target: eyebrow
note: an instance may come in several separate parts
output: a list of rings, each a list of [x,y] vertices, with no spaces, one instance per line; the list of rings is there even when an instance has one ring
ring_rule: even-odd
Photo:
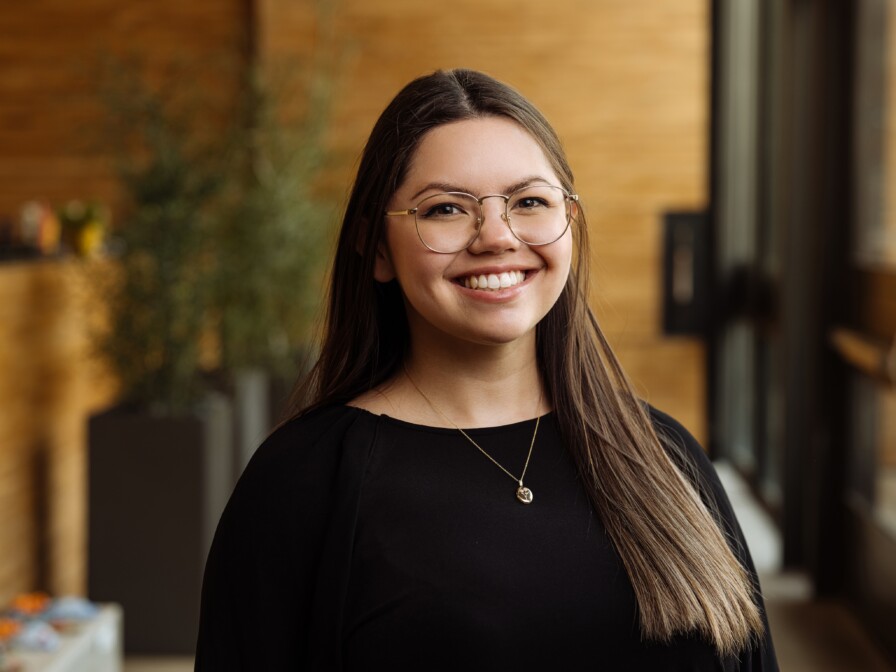
[[[462,185],[443,182],[430,182],[411,197],[411,200],[415,200],[428,191],[434,190],[441,192],[461,192],[473,195],[473,189]],[[541,182],[547,184],[551,184],[549,180],[539,175],[533,175],[524,178],[517,182],[507,186],[501,193],[506,195],[537,182]]]

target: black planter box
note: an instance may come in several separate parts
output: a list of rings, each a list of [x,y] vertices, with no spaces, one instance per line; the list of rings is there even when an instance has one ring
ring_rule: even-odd
[[[93,601],[121,603],[124,610],[124,644],[127,653],[192,655],[195,649],[202,573],[216,525],[234,483],[231,408],[225,397],[218,395],[207,398],[193,415],[176,417],[137,413],[117,409],[91,417],[89,425],[89,524],[88,595]]]

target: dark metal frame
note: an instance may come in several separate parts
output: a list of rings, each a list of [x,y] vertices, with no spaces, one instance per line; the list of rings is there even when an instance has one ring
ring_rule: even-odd
[[[873,471],[877,466],[851,442],[849,379],[855,374],[832,346],[830,336],[841,326],[872,337],[891,339],[896,331],[896,273],[864,270],[850,258],[854,205],[853,108],[854,103],[855,4],[808,0],[786,0],[783,7],[764,0],[763,9],[775,8],[783,18],[787,53],[778,63],[763,62],[763,69],[786,67],[793,85],[777,100],[761,100],[760,136],[767,141],[769,129],[784,126],[787,198],[783,204],[761,190],[759,216],[787,224],[773,234],[781,237],[781,276],[770,280],[775,309],[764,326],[783,346],[783,403],[786,415],[782,437],[771,437],[783,446],[783,503],[776,512],[783,536],[786,565],[807,571],[817,594],[845,597],[873,635],[896,657],[896,539],[884,532],[847,483],[848,468]],[[716,382],[722,323],[716,322],[707,329],[710,444],[713,455],[725,454],[724,438],[714,429],[716,407],[712,402],[722,392]],[[716,241],[720,224],[715,211],[718,179],[719,122],[712,114],[710,170],[711,240]],[[712,111],[719,108],[719,61],[723,46],[713,39]],[[719,38],[719,0],[712,2],[713,37]],[[771,164],[772,156],[759,154],[759,171]],[[761,316],[754,316],[759,340],[764,339]],[[757,377],[760,396],[773,383]],[[768,418],[756,416],[757,429],[763,430]],[[721,284],[717,269],[713,268],[714,285]],[[760,455],[767,449],[759,444],[754,448]]]
[[[850,213],[850,125],[852,21],[850,4],[805,0],[790,0],[780,14],[784,25],[771,26],[773,0],[762,3],[762,31],[767,35],[772,27],[786,31],[782,38],[787,50],[773,63],[767,55],[760,62],[760,73],[769,74],[772,68],[784,68],[792,85],[776,92],[761,86],[759,126],[761,147],[758,156],[758,171],[768,170],[772,162],[771,143],[783,137],[785,165],[781,175],[788,197],[782,201],[775,198],[782,186],[758,179],[758,216],[764,221],[787,222],[786,228],[774,231],[780,252],[780,276],[768,277],[759,263],[748,269],[740,316],[747,315],[756,330],[757,357],[756,473],[746,475],[761,500],[761,476],[768,468],[769,446],[765,444],[768,421],[761,402],[773,382],[763,377],[763,358],[768,356],[767,344],[777,342],[782,352],[781,389],[785,411],[782,435],[768,437],[782,447],[781,482],[783,501],[768,506],[782,528],[785,566],[809,568],[820,590],[834,590],[843,554],[829,550],[842,548],[843,530],[829,494],[842,491],[843,399],[837,366],[825,341],[827,330],[837,318],[836,308],[843,305],[843,241]],[[710,446],[712,456],[724,455],[726,446],[716,427],[716,401],[722,392],[717,383],[721,332],[726,314],[717,308],[707,330]],[[721,128],[715,114],[711,125],[710,180],[711,219],[710,236],[715,256],[720,223],[715,209],[720,167],[717,160]],[[712,111],[719,109],[720,13],[720,1],[712,2]],[[759,228],[759,256],[772,242]],[[725,285],[715,264],[711,271],[715,287]]]

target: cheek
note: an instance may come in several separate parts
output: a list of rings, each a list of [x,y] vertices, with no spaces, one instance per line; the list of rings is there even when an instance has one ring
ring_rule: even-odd
[[[552,253],[549,263],[553,266],[552,298],[551,303],[552,305],[558,300],[570,277],[572,266],[573,252],[574,252],[571,240],[571,236],[567,236],[553,244],[559,246]]]
[[[553,265],[558,274],[566,278],[569,274],[571,269],[573,254],[573,245],[571,232],[568,231],[562,238],[549,246],[550,249],[545,251],[550,255],[549,263]]]
[[[408,245],[404,238],[405,231],[397,227],[387,226],[377,250],[376,271],[376,279],[381,282],[396,279],[401,283],[405,270],[408,265]]]
[[[386,255],[390,261],[390,265],[396,278],[406,294],[411,293],[430,290],[442,281],[445,267],[449,260],[444,257],[451,255],[437,255],[427,250],[419,241],[416,236],[416,231],[397,233],[389,238]]]

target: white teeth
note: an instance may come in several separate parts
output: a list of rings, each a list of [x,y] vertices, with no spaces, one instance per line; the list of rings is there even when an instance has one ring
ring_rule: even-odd
[[[526,276],[525,272],[514,270],[498,274],[478,275],[472,275],[464,278],[463,284],[466,288],[485,290],[494,290],[506,288],[514,286],[524,281]]]

